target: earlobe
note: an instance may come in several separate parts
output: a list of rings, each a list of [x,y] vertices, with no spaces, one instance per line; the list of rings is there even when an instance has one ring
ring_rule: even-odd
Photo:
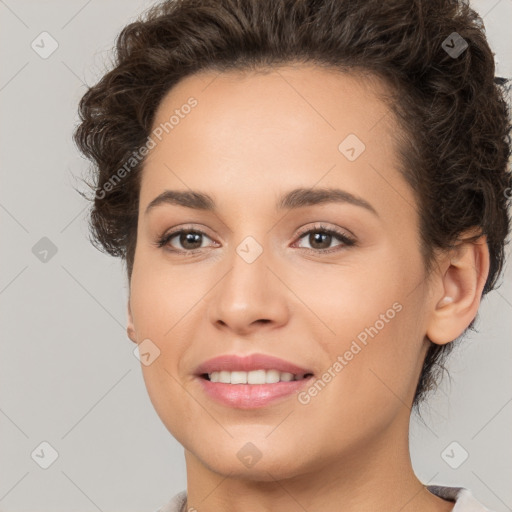
[[[128,318],[127,325],[127,332],[129,339],[135,343],[138,343],[134,326],[133,321],[133,319],[130,306],[130,302],[128,299],[127,306],[127,314]]]
[[[489,252],[486,237],[482,236],[475,241],[469,242],[462,242],[447,256],[447,260],[444,265],[444,273],[439,276],[442,292],[441,296],[433,299],[434,305],[426,334],[431,341],[439,345],[448,343],[459,337],[475,318],[480,304],[482,293],[489,271]]]

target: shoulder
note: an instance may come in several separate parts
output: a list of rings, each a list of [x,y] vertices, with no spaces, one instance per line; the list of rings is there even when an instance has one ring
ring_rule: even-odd
[[[186,490],[184,490],[173,496],[169,502],[153,512],[181,512],[185,504],[187,495]]]
[[[470,490],[462,487],[450,487],[444,486],[432,485],[427,487],[427,489],[434,494],[444,499],[456,502],[452,511],[453,512],[494,512],[486,507],[473,496]]]

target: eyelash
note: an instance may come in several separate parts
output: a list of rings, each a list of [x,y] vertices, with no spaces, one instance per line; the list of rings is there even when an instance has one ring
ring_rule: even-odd
[[[355,239],[335,229],[320,224],[318,225],[303,231],[298,234],[297,240],[299,240],[306,235],[313,233],[320,233],[334,236],[336,238],[343,243],[341,244],[329,249],[319,249],[301,248],[308,252],[318,254],[327,254],[339,251],[345,248],[356,245]],[[191,227],[187,228],[182,228],[165,234],[158,238],[156,245],[161,248],[169,244],[170,240],[176,236],[184,232],[203,235],[209,238],[207,234],[200,230]],[[167,248],[170,252],[181,254],[195,254],[202,251],[205,248],[199,248],[191,250],[183,250],[171,248]]]

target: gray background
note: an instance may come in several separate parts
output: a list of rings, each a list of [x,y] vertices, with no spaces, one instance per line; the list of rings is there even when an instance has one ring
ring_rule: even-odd
[[[2,326],[0,373],[0,511],[152,511],[186,486],[183,450],[162,425],[147,396],[138,362],[125,332],[127,289],[122,263],[95,250],[87,240],[86,202],[73,190],[88,164],[77,154],[70,137],[77,119],[76,108],[86,84],[92,84],[103,73],[116,33],[152,2],[136,0],[0,1],[0,39],[1,164],[0,215],[1,220],[0,311]],[[450,360],[451,386],[448,378],[423,414],[426,425],[414,417],[410,431],[413,466],[423,483],[467,486],[478,499],[497,512],[512,511],[512,389],[510,377],[512,358],[512,270],[509,262],[501,288],[484,298],[479,315],[478,334],[471,334]],[[474,5],[484,17],[490,43],[497,55],[498,74],[512,78],[512,55],[509,23],[512,18],[512,0],[474,1]],[[44,60],[30,45],[45,30],[59,43],[56,51]],[[41,262],[32,249],[48,247],[47,237],[58,251]],[[50,450],[39,445],[46,440],[58,453],[58,458],[47,470],[39,466],[49,460]],[[470,456],[455,469],[464,457],[464,449]],[[43,50],[51,48],[48,38]]]

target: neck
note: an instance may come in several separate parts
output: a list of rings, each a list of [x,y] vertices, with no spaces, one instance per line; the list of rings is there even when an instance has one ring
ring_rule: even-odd
[[[453,504],[430,493],[414,474],[410,458],[408,434],[409,424],[409,410],[404,407],[404,414],[395,424],[372,439],[366,439],[357,446],[351,445],[350,450],[331,454],[329,458],[305,464],[307,471],[298,467],[292,471],[288,468],[286,476],[279,475],[279,464],[273,464],[270,472],[268,466],[258,463],[259,473],[238,473],[239,465],[234,466],[232,472],[226,471],[222,474],[207,466],[192,453],[185,449],[187,469],[187,510],[196,510],[202,512],[232,512],[243,510],[254,512],[295,512],[302,509],[310,512],[324,510],[342,510],[348,512],[367,510],[413,512],[452,511]]]

